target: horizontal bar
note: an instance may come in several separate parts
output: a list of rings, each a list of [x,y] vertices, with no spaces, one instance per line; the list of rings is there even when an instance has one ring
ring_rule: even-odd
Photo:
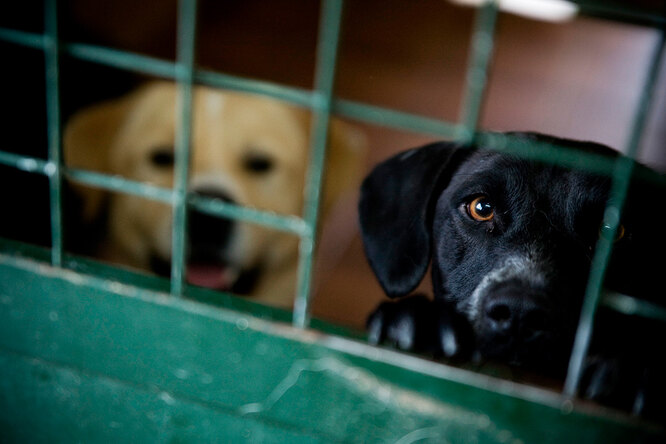
[[[272,212],[245,207],[216,199],[189,194],[188,203],[198,210],[211,215],[235,219],[259,225],[300,236],[310,236],[312,233],[303,219],[292,215],[282,215]],[[83,184],[113,192],[119,192],[169,204],[173,202],[173,191],[169,188],[160,187],[146,183],[135,181],[118,176],[78,169],[64,169],[65,175],[70,179]],[[15,168],[30,173],[34,173],[49,176],[55,169],[53,163],[40,159],[0,151],[0,164]]]
[[[55,165],[52,163],[43,159],[36,158],[3,151],[0,151],[0,164],[15,168],[28,173],[35,173],[49,176],[55,169]]]
[[[270,97],[296,105],[307,108],[313,108],[317,106],[315,98],[310,91],[298,88],[281,85],[270,82],[246,78],[205,70],[195,70],[194,78],[197,83],[229,90],[261,95]]]
[[[610,176],[614,174],[616,158],[610,156],[583,151],[554,143],[527,139],[517,135],[487,132],[481,132],[476,135],[477,144],[484,148],[508,154],[517,155],[523,158],[599,174]]]
[[[75,43],[62,44],[62,51],[68,55],[85,61],[109,66],[143,74],[173,79],[177,78],[177,71],[176,64],[173,62],[152,57],[95,45]]]
[[[599,304],[629,316],[638,316],[664,322],[666,322],[666,309],[662,306],[626,295],[617,293],[610,293],[603,296]]]
[[[178,79],[178,69],[175,62],[119,50],[115,50],[100,46],[84,44],[71,44],[63,46],[63,51],[69,55],[85,61],[101,64],[149,75],[171,79]],[[315,100],[309,91],[297,88],[280,85],[270,82],[245,78],[216,72],[208,70],[198,70],[194,69],[193,78],[196,83],[236,91],[263,95],[304,107],[311,108],[315,106]]]
[[[111,175],[84,170],[78,169],[66,169],[66,176],[70,179],[83,184],[113,192],[119,192],[145,198],[151,200],[170,204],[173,200],[173,191],[169,188],[160,187],[146,183],[135,181],[116,175]]]
[[[299,217],[290,215],[282,215],[272,212],[245,207],[234,204],[217,199],[194,195],[190,195],[188,201],[191,206],[202,212],[216,216],[236,219],[261,225],[278,230],[291,233],[300,236],[311,236],[311,231],[303,219]]]
[[[355,120],[373,124],[380,126],[420,133],[448,139],[454,139],[459,133],[464,128],[460,125],[436,119],[401,111],[366,104],[348,100],[338,99],[334,99],[332,103],[332,109],[334,114],[346,117]]]
[[[188,204],[202,212],[219,217],[224,217],[264,226],[269,228],[294,234],[300,236],[309,235],[309,231],[304,221],[298,217],[290,215],[282,215],[275,213],[246,207],[212,198],[199,196],[195,194],[188,194]],[[168,204],[173,204],[173,189],[161,187],[116,176],[76,169],[66,169],[66,175],[71,179],[84,184],[114,192],[119,192],[162,202]],[[2,162],[4,153],[0,152],[0,162]]]
[[[61,51],[68,55],[88,62],[111,66],[133,72],[171,79],[175,79],[179,76],[176,62],[96,45],[79,43],[62,43]],[[311,108],[318,106],[316,98],[309,90],[276,84],[271,82],[240,77],[207,70],[194,70],[194,82],[201,84],[236,91],[263,95],[304,107]],[[0,40],[37,49],[44,50],[49,38],[40,34],[21,31],[0,27]]]
[[[0,40],[10,43],[28,47],[35,49],[44,50],[46,46],[46,41],[47,37],[41,34],[33,33],[0,27]]]
[[[69,44],[63,46],[63,51],[67,54],[85,61],[111,66],[129,71],[170,79],[178,79],[178,69],[175,62],[148,56],[117,50],[95,45],[83,44]],[[193,75],[194,81],[199,84],[236,91],[267,96],[303,107],[312,108],[316,106],[316,101],[311,92],[299,88],[295,88],[264,81],[245,78],[216,72],[208,70],[199,70],[195,69]]]
[[[607,175],[613,175],[614,160],[606,156],[584,152],[539,141],[526,141],[520,138],[498,133],[483,132],[478,134],[476,140],[485,148],[522,156],[535,160]],[[465,130],[462,125],[411,113],[343,99],[333,99],[331,105],[333,113],[350,119],[385,127],[455,140]],[[325,105],[317,93],[264,81],[253,80],[204,70],[195,70],[194,77],[197,82],[211,86],[250,93],[265,95],[300,106],[317,110]],[[176,72],[175,63],[141,55],[91,45],[77,44],[64,45],[63,50],[73,56],[83,58],[89,61],[114,66],[121,66],[127,69],[166,78],[175,78]],[[40,41],[43,48],[43,37],[38,34],[33,34],[0,28],[0,38],[12,39],[21,44],[35,44]],[[663,175],[655,174],[646,179],[666,186]]]
[[[571,168],[583,169],[601,174],[612,175],[614,164],[613,158],[595,154],[580,152],[573,149],[542,142],[526,141],[520,138],[503,134],[480,133],[478,139],[483,147],[521,156],[535,160],[564,165]],[[241,206],[213,199],[192,195],[188,201],[199,210],[208,214],[236,219],[269,227],[301,236],[310,235],[310,231],[302,218],[296,216],[282,215]],[[118,176],[77,169],[65,169],[66,175],[71,179],[84,184],[114,192],[120,192],[170,204],[173,198],[171,189],[134,181]],[[52,174],[54,168],[52,164],[42,159],[0,151],[0,163],[26,172],[47,175]],[[644,178],[660,186],[666,186],[664,175],[656,173]],[[446,132],[444,124],[438,128]],[[455,130],[451,131],[445,134],[451,136]],[[356,106],[351,104],[352,110]]]

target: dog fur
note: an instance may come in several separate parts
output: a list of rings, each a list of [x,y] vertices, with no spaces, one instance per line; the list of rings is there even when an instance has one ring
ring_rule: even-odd
[[[450,358],[492,360],[561,377],[565,373],[595,248],[603,231],[602,222],[611,184],[610,177],[522,159],[511,155],[448,143],[436,143],[399,154],[378,165],[364,181],[359,208],[362,235],[368,261],[387,295],[400,300],[381,304],[368,320],[370,342],[391,342],[404,349],[428,351]],[[661,229],[666,211],[653,188],[637,180],[632,183],[607,274],[606,288],[635,296],[663,299],[663,255],[653,253],[666,247],[665,237]],[[641,369],[663,366],[661,354],[648,346],[656,330],[647,330],[648,321],[612,325],[610,333],[602,328],[591,349],[583,391],[590,398],[614,399],[630,410],[641,389]],[[615,157],[618,153],[602,145],[560,139],[532,133],[514,133],[517,139],[544,141]],[[434,301],[421,295],[409,296],[423,278],[431,263]],[[635,378],[633,395],[618,400],[616,395],[628,385],[608,375],[622,373]],[[664,413],[659,396],[652,396],[647,404]],[[648,173],[647,167],[635,165],[637,173]],[[608,323],[599,318],[599,326]]]
[[[271,99],[197,86],[193,90],[192,150],[189,191],[282,215],[301,215],[303,208],[303,190],[308,159],[310,116],[306,111]],[[115,175],[168,188],[173,186],[173,150],[177,121],[176,114],[177,88],[172,82],[151,82],[123,97],[82,110],[71,118],[64,132],[64,151],[66,163],[70,168],[82,168]],[[295,291],[298,245],[298,237],[250,224],[209,217],[190,211],[190,240],[196,238],[202,254],[189,242],[188,260],[224,262],[223,275],[217,276],[221,289],[246,293],[256,300],[280,306],[290,306]],[[74,184],[75,190],[83,199],[82,217],[89,222],[103,214],[109,228],[96,254],[105,260],[137,268],[168,273],[171,250],[172,209],[169,205],[120,193],[113,194]],[[323,211],[324,215],[346,193],[358,186],[365,142],[363,133],[351,126],[333,118],[330,125]],[[252,285],[233,285],[251,275]],[[188,278],[195,275],[188,266]]]

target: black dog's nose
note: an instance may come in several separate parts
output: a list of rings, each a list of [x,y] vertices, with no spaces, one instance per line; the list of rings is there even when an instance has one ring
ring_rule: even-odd
[[[517,334],[524,340],[534,339],[548,329],[548,321],[547,310],[537,297],[528,294],[510,293],[504,292],[488,299],[485,305],[483,314],[486,327],[493,334],[502,335]]]
[[[218,255],[221,248],[225,247],[229,240],[233,226],[233,221],[204,213],[195,209],[190,208],[188,212],[188,229],[189,241],[193,254],[197,255],[212,256]],[[195,194],[220,200],[224,202],[233,203],[233,199],[227,194],[217,189],[197,189]]]

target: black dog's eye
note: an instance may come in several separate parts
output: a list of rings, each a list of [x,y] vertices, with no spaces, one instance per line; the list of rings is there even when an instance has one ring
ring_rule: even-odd
[[[270,172],[274,167],[274,163],[273,159],[268,156],[264,154],[258,153],[249,153],[243,160],[243,166],[247,171],[258,174],[264,174]]]
[[[151,152],[150,157],[150,162],[154,165],[158,167],[172,167],[174,164],[174,152],[172,147],[163,146],[155,149]]]
[[[494,205],[487,196],[483,195],[475,198],[471,202],[466,205],[466,209],[469,216],[475,220],[483,222],[493,220],[495,213]]]
[[[624,225],[620,224],[618,227],[614,237],[613,241],[616,242],[620,241],[625,236],[626,232]],[[599,236],[605,236],[605,233],[611,228],[606,224],[602,223],[601,227],[599,229]]]

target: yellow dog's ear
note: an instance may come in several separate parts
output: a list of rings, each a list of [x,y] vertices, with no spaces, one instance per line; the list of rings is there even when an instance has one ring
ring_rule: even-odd
[[[367,143],[365,135],[359,128],[337,119],[332,119],[329,128],[329,142],[325,175],[325,195],[322,209],[324,215],[328,213],[339,199],[347,193],[358,191],[364,170],[364,164],[367,148]]]
[[[132,95],[94,105],[79,111],[70,118],[64,129],[63,142],[63,148],[65,165],[70,168],[90,170],[95,172],[110,173],[109,164],[111,147],[134,101]],[[100,212],[105,192],[73,183],[73,189],[84,199],[82,215],[87,222],[91,220]]]

